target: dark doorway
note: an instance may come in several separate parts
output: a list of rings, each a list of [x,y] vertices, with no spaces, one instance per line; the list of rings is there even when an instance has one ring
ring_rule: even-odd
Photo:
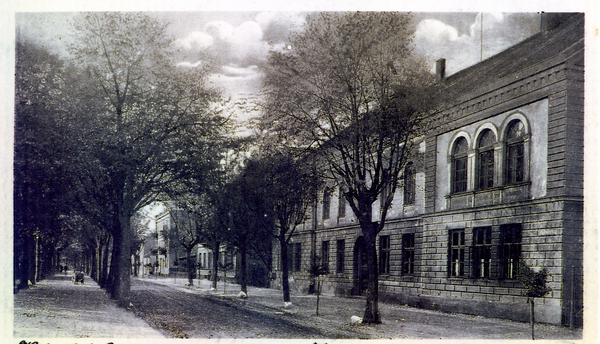
[[[365,242],[364,237],[360,236],[356,241],[354,246],[353,275],[354,284],[352,290],[352,295],[362,295],[367,288],[368,278],[367,259],[365,247]]]
[[[262,287],[260,288],[268,287],[267,282],[267,270],[263,267],[258,264],[252,264],[250,267],[250,278],[249,285],[257,287]]]

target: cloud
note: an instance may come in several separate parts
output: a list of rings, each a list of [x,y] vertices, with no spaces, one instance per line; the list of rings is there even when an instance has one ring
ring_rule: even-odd
[[[229,23],[222,21],[214,21],[208,23],[205,27],[203,32],[196,32],[193,36],[181,41],[182,45],[189,50],[195,50],[199,53],[204,52],[213,59],[217,65],[236,64],[244,66],[254,65],[264,60],[267,54],[268,47],[262,39],[263,33],[261,27],[257,22],[249,21],[243,23],[238,26],[234,26]],[[187,43],[197,41],[204,43],[192,45]]]
[[[177,40],[176,43],[177,44],[184,47],[184,48],[189,50],[194,49],[204,49],[209,47],[213,44],[213,40],[212,36],[200,31],[192,31],[187,37]]]
[[[230,66],[223,66],[221,69],[225,72],[223,73],[230,76],[245,77],[254,77],[258,72],[258,67],[254,65],[249,67],[243,68],[238,67],[229,65]]]
[[[420,22],[417,26],[415,37],[416,40],[424,41],[428,41],[433,44],[441,42],[452,41],[456,41],[458,37],[458,32],[455,28],[440,21],[433,19],[425,19]]]
[[[468,33],[460,35],[455,27],[437,19],[431,18],[421,20],[416,27],[414,46],[416,52],[427,57],[432,62],[441,58],[447,58],[446,68],[447,74],[452,74],[500,52],[532,35],[538,31],[535,13],[511,13],[507,14],[499,13],[478,13],[469,27]],[[481,25],[483,17],[483,28]]]
[[[186,36],[177,40],[177,44],[182,48],[182,56],[187,60],[197,60],[206,56],[212,60],[217,66],[232,65],[247,67],[264,63],[270,48],[277,47],[287,40],[291,27],[301,25],[304,21],[304,15],[299,13],[283,12],[260,12],[251,20],[246,20],[238,24],[233,24],[224,20],[210,21],[200,30],[193,31]]]
[[[264,33],[264,40],[272,44],[282,43],[286,41],[292,28],[301,26],[305,21],[305,17],[302,13],[286,12],[276,12],[272,11],[270,12],[261,12],[256,17],[256,22],[259,23]]]
[[[177,64],[177,66],[187,67],[194,68],[203,65],[205,65],[205,61],[200,61],[202,60],[191,63],[193,62],[184,61]]]
[[[246,94],[256,93],[260,86],[260,75],[258,65],[265,63],[268,52],[274,43],[279,43],[285,41],[293,24],[301,22],[301,16],[296,14],[271,12],[261,12],[251,20],[246,19],[238,24],[233,24],[224,20],[208,21],[200,31],[199,29],[176,41],[182,49],[182,57],[184,61],[178,64],[182,66],[193,67],[200,65],[205,58],[211,60],[215,70],[209,77],[209,82],[215,86],[221,88],[227,95]]]
[[[242,67],[235,65],[227,65],[225,66],[221,66],[219,72],[214,73],[209,76],[209,81],[215,86],[223,89],[226,94],[230,96],[234,96],[238,94],[249,94],[256,93],[260,86],[261,76],[259,69],[256,65],[246,67]]]

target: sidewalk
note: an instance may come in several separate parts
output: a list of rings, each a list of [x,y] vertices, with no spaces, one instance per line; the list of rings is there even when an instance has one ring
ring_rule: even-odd
[[[13,336],[14,340],[49,338],[132,338],[166,337],[161,333],[152,328],[145,322],[126,310],[118,307],[114,301],[90,278],[86,275],[85,284],[76,285],[71,281],[72,273],[64,275],[60,274],[51,276],[26,290],[22,290],[14,295],[14,315]]]
[[[351,316],[362,317],[365,305],[364,297],[346,298],[321,295],[319,301],[319,317],[316,316],[317,299],[315,295],[291,295],[292,305],[284,308],[282,290],[248,287],[248,297],[244,299],[239,298],[240,286],[236,284],[219,282],[217,290],[211,290],[211,281],[203,279],[195,279],[193,288],[186,286],[188,279],[159,277],[140,278],[140,280],[167,285],[185,292],[203,294],[226,299],[241,306],[263,312],[271,312],[275,314],[292,314],[300,321],[315,327],[346,329],[350,328],[361,333],[361,338],[384,339],[490,339],[502,340],[515,339],[531,340],[530,324],[501,319],[459,314],[451,314],[380,302],[379,305],[382,323],[378,325],[364,326],[351,324]],[[581,328],[572,330],[564,327],[537,323],[535,327],[535,339],[581,340],[583,335]]]

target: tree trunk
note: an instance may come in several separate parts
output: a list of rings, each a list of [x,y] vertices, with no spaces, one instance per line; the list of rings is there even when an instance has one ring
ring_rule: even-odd
[[[284,302],[290,302],[290,295],[289,276],[289,272],[288,265],[289,267],[288,256],[288,250],[287,243],[285,239],[285,234],[281,235],[280,233],[279,237],[281,260],[282,264],[281,268],[282,274],[282,284],[283,296]]]
[[[90,278],[96,281],[97,281],[97,276],[96,278],[97,272],[98,258],[97,251],[98,243],[99,242],[95,241],[93,246],[90,250],[90,266],[91,264]]]
[[[240,250],[240,265],[239,270],[240,268],[240,280],[239,282],[241,287],[241,291],[247,294],[247,251],[245,246],[243,246]]]
[[[35,267],[36,261],[36,246],[35,239],[33,235],[28,237],[29,241],[27,244],[27,250],[25,251],[27,263],[27,276],[24,283],[28,286],[30,281],[34,286],[36,282],[36,265]]]
[[[21,260],[21,263],[19,268],[19,272],[20,284],[16,287],[19,289],[28,289],[29,285],[28,281],[31,279],[32,261],[32,254],[31,249],[32,243],[28,234],[24,234],[22,238],[19,255]]]
[[[101,264],[99,273],[100,273],[99,279],[99,283],[102,288],[109,289],[109,258],[111,237],[107,237],[101,245]]]
[[[115,277],[115,284],[112,289],[113,290],[112,297],[117,300],[123,302],[128,301],[130,290],[131,255],[132,235],[129,225],[129,218],[125,213],[119,217],[120,230],[118,230],[120,236],[119,240],[115,240],[116,258],[117,265],[116,266],[117,270],[114,275]]]
[[[365,250],[367,258],[368,280],[368,287],[366,293],[366,307],[363,322],[369,324],[376,324],[381,323],[378,308],[378,270],[376,246],[375,223],[372,222],[368,230],[363,232],[365,239]]]
[[[534,306],[535,306],[534,302],[534,298],[530,298],[529,300],[530,304],[530,316],[531,334],[531,339],[534,340],[534,325],[535,321],[534,312]]]
[[[316,279],[316,292],[317,296],[316,309],[316,316],[319,316],[319,311],[320,293],[320,278],[317,274]]]
[[[16,230],[14,232],[13,253],[14,251],[13,265],[13,269],[14,279],[13,283],[14,287],[14,292],[22,288],[23,282],[22,284],[23,279],[24,273],[23,274],[25,264],[23,250],[24,252],[24,244]],[[15,284],[17,279],[19,280],[19,284]]]
[[[115,231],[112,235],[112,241],[110,255],[110,262],[108,267],[108,271],[106,288],[110,293],[112,298],[114,299],[114,290],[117,283],[117,274],[119,269],[118,264],[118,259],[120,252],[121,233]]]
[[[194,247],[186,247],[186,263],[188,279],[188,284],[189,286],[193,286],[193,281],[195,265],[192,261],[191,258],[191,252],[193,248]]]
[[[91,278],[97,282],[99,281],[101,256],[100,245],[101,245],[100,240],[96,240],[93,255],[94,253],[94,261],[93,259],[94,264]]]
[[[212,288],[217,289],[218,273],[218,268],[219,252],[220,242],[216,241],[212,244],[214,244],[212,248],[212,257],[213,255],[212,264],[211,278],[212,280]]]
[[[120,253],[121,239],[121,233],[114,232],[112,236],[112,246],[108,273],[107,280],[107,291],[109,291],[111,295],[111,298],[115,299],[115,287],[117,282],[117,278],[116,274],[118,273],[118,258]]]
[[[34,268],[34,281],[37,282],[41,280],[40,258],[39,239],[37,235],[35,235],[34,238]]]
[[[134,258],[133,275],[136,277],[140,276],[139,275],[140,257],[138,253],[134,254]]]

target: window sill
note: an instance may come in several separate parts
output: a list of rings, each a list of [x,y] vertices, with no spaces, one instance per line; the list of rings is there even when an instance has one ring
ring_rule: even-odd
[[[450,276],[449,275],[448,280],[465,280],[469,278],[465,276],[464,276]]]
[[[459,193],[455,193],[445,196],[447,209],[451,210],[455,210],[475,207],[495,205],[516,201],[520,201],[530,199],[530,182],[522,182],[524,183],[513,184],[493,187],[480,190],[472,190]]]

